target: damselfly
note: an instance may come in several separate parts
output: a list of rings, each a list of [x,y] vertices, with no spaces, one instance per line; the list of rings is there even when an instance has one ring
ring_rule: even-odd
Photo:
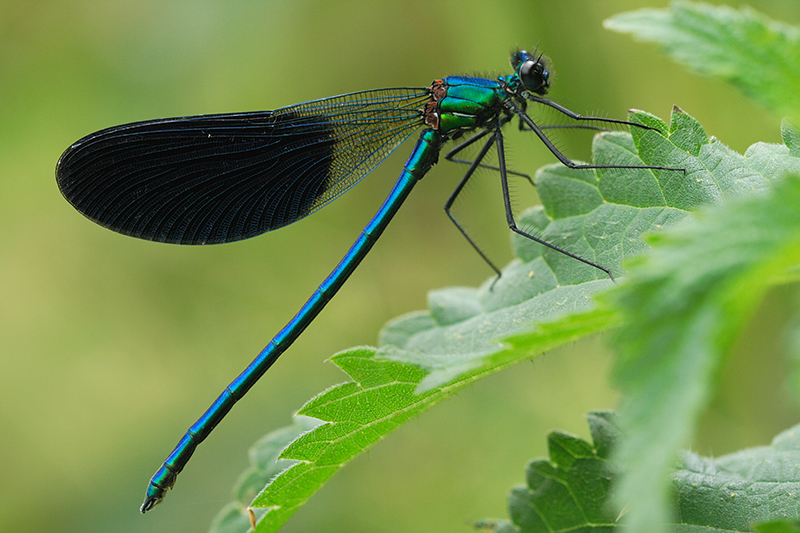
[[[656,166],[576,164],[560,152],[543,129],[525,111],[531,103],[551,108],[579,124],[602,123],[651,128],[621,120],[581,116],[543,97],[551,84],[545,57],[520,50],[511,56],[512,74],[494,79],[454,76],[436,80],[428,87],[372,90],[316,100],[271,111],[193,116],[145,121],[108,128],[81,139],[66,150],[56,166],[57,183],[66,199],[86,217],[112,230],[143,239],[178,244],[210,244],[237,241],[288,225],[328,204],[368,174],[417,130],[423,129],[391,193],[344,257],[299,311],[193,425],[151,479],[141,511],[146,512],[163,499],[197,447],[235,404],[308,326],[363,259],[415,185],[437,161],[443,146],[450,140],[461,140],[444,158],[469,163],[468,170],[444,206],[448,215],[485,261],[490,262],[451,214],[453,202],[479,167],[486,166],[499,171],[508,225],[514,232],[611,275],[610,269],[559,247],[517,227],[511,208],[502,127],[518,116],[521,128],[531,130],[564,165],[573,168],[639,168],[679,170]],[[463,149],[476,143],[482,143],[473,161],[456,159]],[[496,151],[496,167],[483,162],[492,148]]]

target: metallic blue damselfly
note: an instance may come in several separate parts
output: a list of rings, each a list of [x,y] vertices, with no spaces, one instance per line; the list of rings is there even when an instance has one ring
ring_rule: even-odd
[[[602,123],[651,128],[621,120],[581,116],[543,97],[550,84],[546,58],[520,50],[511,56],[512,74],[494,79],[454,76],[436,80],[428,87],[370,90],[317,100],[270,111],[207,115],[151,120],[108,128],[85,137],[68,148],[57,163],[56,178],[64,197],[80,212],[102,226],[124,234],[153,241],[182,244],[213,244],[242,240],[290,224],[328,204],[368,174],[413,133],[423,129],[391,193],[340,262],[299,311],[192,426],[151,479],[141,511],[145,512],[161,501],[196,449],[235,404],[308,326],[364,258],[416,184],[438,160],[443,145],[452,139],[461,141],[444,158],[469,164],[468,170],[444,206],[447,214],[480,255],[499,274],[449,211],[454,201],[478,167],[485,166],[499,171],[508,225],[514,232],[611,275],[609,268],[581,257],[518,228],[511,209],[502,127],[518,116],[521,128],[531,130],[564,165],[573,168],[640,168],[680,170],[654,166],[576,164],[560,152],[541,127],[525,113],[530,103],[549,107],[579,124]],[[476,157],[469,162],[455,158],[464,148],[482,142]],[[492,147],[496,150],[497,167],[482,163]]]

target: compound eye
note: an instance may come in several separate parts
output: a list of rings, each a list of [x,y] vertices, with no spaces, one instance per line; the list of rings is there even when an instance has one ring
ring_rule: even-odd
[[[542,95],[546,94],[549,84],[549,73],[546,69],[544,64],[540,61],[529,60],[524,62],[519,69],[519,77],[521,82],[528,91]]]

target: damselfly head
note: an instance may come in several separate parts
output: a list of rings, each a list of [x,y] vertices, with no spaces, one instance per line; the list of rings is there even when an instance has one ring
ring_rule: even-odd
[[[515,73],[525,89],[530,92],[540,95],[545,95],[550,85],[548,65],[548,59],[541,54],[538,57],[530,54],[525,50],[521,50],[514,53],[511,57],[511,65],[515,69]]]

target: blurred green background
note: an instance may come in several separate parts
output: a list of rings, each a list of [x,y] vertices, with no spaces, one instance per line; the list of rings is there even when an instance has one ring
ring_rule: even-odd
[[[739,152],[755,141],[779,142],[779,118],[759,108],[720,82],[698,78],[661,55],[655,47],[602,29],[602,19],[619,12],[667,2],[635,0],[488,1],[238,0],[37,0],[0,3],[0,463],[0,531],[202,531],[229,498],[229,489],[245,465],[248,446],[263,434],[284,425],[306,399],[345,377],[324,359],[345,347],[374,343],[381,324],[398,314],[425,307],[427,290],[443,286],[480,284],[491,273],[443,215],[442,206],[464,169],[441,163],[423,180],[372,253],[321,316],[203,444],[164,503],[144,517],[137,513],[148,479],[183,432],[295,312],[345,252],[393,184],[411,147],[406,146],[351,192],[321,212],[279,232],[237,244],[208,247],[179,247],[140,241],[112,233],[84,219],[60,196],[53,177],[57,158],[73,141],[98,129],[130,121],[177,115],[268,109],[346,92],[393,86],[425,86],[435,78],[457,73],[508,73],[508,54],[515,46],[543,49],[553,60],[556,74],[551,97],[575,111],[621,117],[633,106],[666,117],[674,103],[699,119],[708,131]],[[288,523],[285,531],[469,531],[472,519],[505,515],[506,490],[522,480],[526,460],[546,453],[545,432],[558,427],[586,436],[584,412],[615,406],[617,399],[608,377],[611,359],[602,338],[572,345],[482,381],[410,423],[349,466]],[[732,365],[693,445],[700,453],[722,454],[742,446],[765,443],[800,415],[781,387],[786,363],[772,352],[780,343],[781,313],[795,304],[791,290],[773,294],[745,333]],[[511,258],[497,179],[483,179],[473,184],[461,215],[483,248],[501,265]],[[554,159],[527,137],[508,131],[513,167],[530,172]],[[800,24],[799,1],[751,0],[749,4],[775,18]]]

